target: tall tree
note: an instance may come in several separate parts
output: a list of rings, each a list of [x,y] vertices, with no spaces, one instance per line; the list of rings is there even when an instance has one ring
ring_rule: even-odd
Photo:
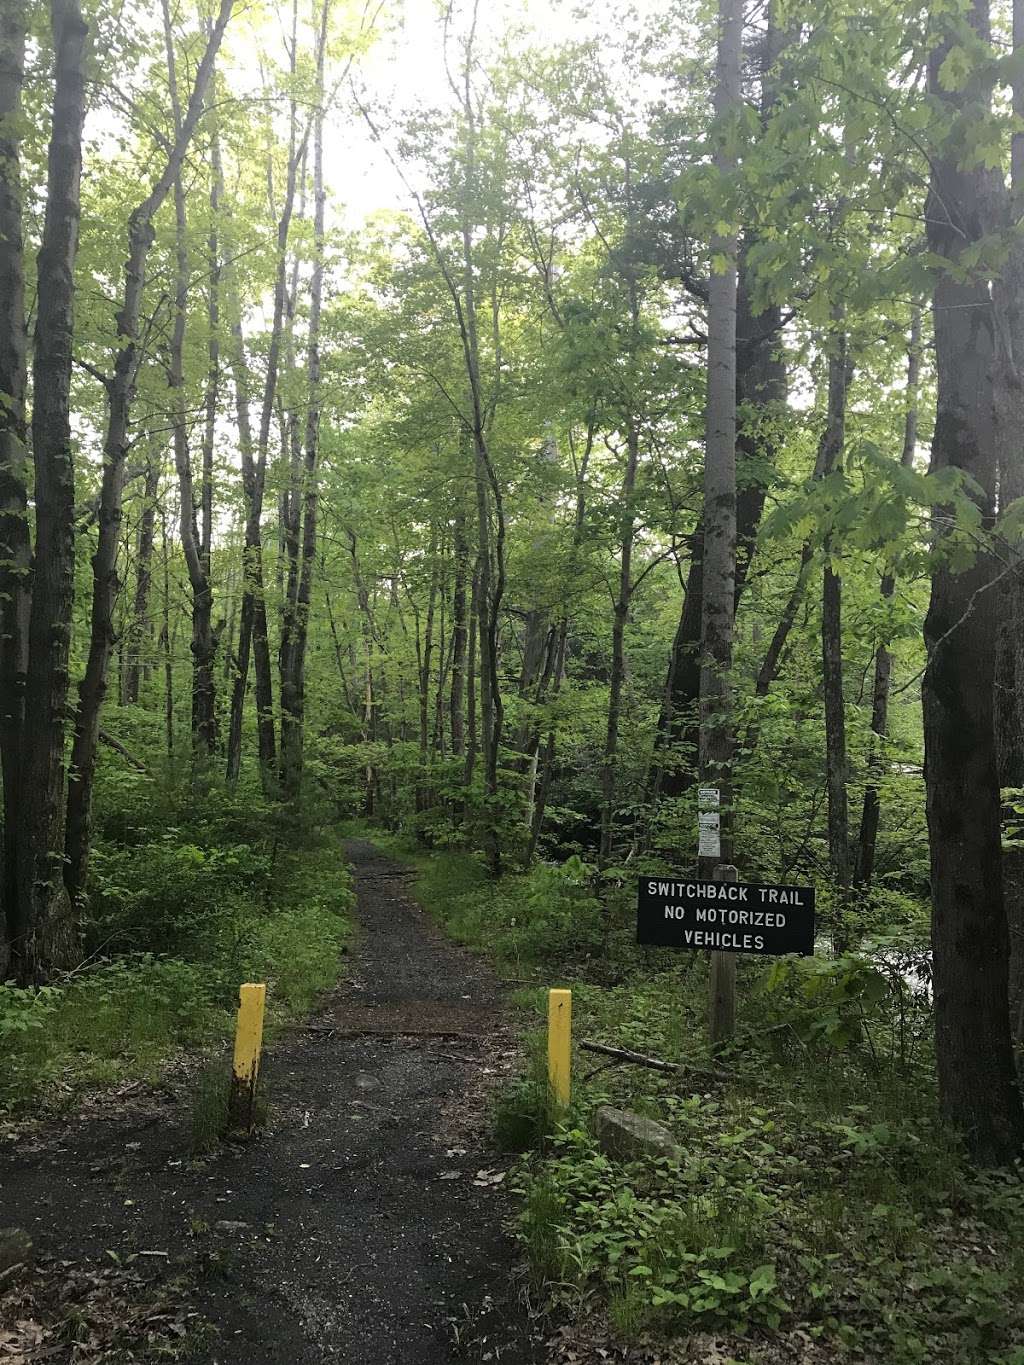
[[[854,881],[859,886],[870,886],[873,878],[881,807],[879,779],[884,767],[881,751],[877,748],[871,755],[869,780],[865,788],[860,821]],[[915,305],[912,316],[908,352],[903,441],[900,462],[904,469],[912,469],[916,450],[918,423],[918,395],[921,360],[921,308]],[[892,662],[888,640],[883,638],[876,647],[872,694],[871,730],[880,745],[887,735]],[[896,577],[890,569],[881,578],[880,595],[884,603],[889,604],[895,595]]]
[[[951,557],[956,535],[952,514],[940,515],[930,603],[925,624],[928,663],[922,687],[933,913],[932,932],[937,1057],[940,1101],[944,1116],[963,1133],[974,1157],[983,1162],[1007,1162],[1019,1154],[1024,1143],[1024,1118],[1010,1037],[1007,973],[1008,941],[1001,864],[1000,799],[994,729],[995,591],[991,556],[979,550],[965,569]],[[931,156],[931,181],[926,213],[928,249],[948,262],[934,286],[933,313],[938,391],[932,454],[932,471],[958,471],[969,477],[982,522],[991,524],[995,509],[996,457],[992,379],[993,319],[988,280],[962,262],[965,254],[989,232],[996,190],[993,173],[966,157],[956,136],[947,133]],[[941,71],[957,39],[941,13],[935,15],[942,38],[928,59],[928,84],[931,97],[958,128],[988,118],[988,80],[979,73],[957,90]],[[966,16],[975,41],[987,49],[990,40],[988,0],[971,0]]]
[[[303,432],[303,461],[301,486],[301,543],[295,547],[296,564],[290,568],[288,599],[281,644],[281,777],[284,794],[293,797],[300,791],[303,770],[306,654],[313,575],[317,549],[318,471],[320,452],[321,402],[321,320],[325,264],[325,226],[324,143],[325,62],[328,27],[328,0],[322,0],[315,58],[315,109],[313,123],[313,153],[314,241],[307,344],[306,379],[306,416]]]
[[[731,861],[731,796],[733,745],[731,680],[736,568],[736,341],[738,232],[725,221],[711,240],[712,269],[708,291],[708,356],[703,517],[704,527],[701,644],[699,769],[703,783],[718,788],[722,829],[721,860]],[[742,0],[719,0],[715,99],[714,160],[728,204],[729,182],[736,168],[735,124],[741,108]],[[732,1032],[735,982],[735,958],[715,952],[711,962],[712,1042]],[[718,855],[701,858],[701,873],[709,876],[720,863]]]
[[[2,875],[0,879],[0,979],[5,975],[8,956],[6,919],[17,902],[17,821],[11,816],[18,809],[25,678],[28,645],[29,573],[31,550],[28,505],[28,457],[26,413],[27,360],[22,220],[21,130],[27,15],[24,0],[15,0],[0,13],[0,394],[5,395],[0,403],[0,764],[5,812]]]
[[[833,940],[836,951],[844,951],[847,939],[846,913],[851,876],[849,831],[848,770],[843,672],[842,581],[836,543],[829,532],[824,538],[821,623],[822,669],[826,747],[826,780],[830,869],[837,889],[837,910],[833,925]],[[842,471],[845,440],[847,394],[851,376],[844,308],[838,304],[833,311],[834,327],[827,344],[827,402],[826,421],[819,448],[818,467],[822,479]]]
[[[8,806],[4,818],[18,820],[17,875],[18,895],[8,912],[9,936],[17,975],[24,983],[40,979],[52,965],[68,962],[75,954],[70,902],[63,884],[64,734],[74,590],[74,470],[70,412],[70,398],[74,325],[74,273],[79,236],[82,131],[85,113],[84,51],[88,31],[76,0],[52,0],[51,13],[55,59],[55,81],[48,168],[46,211],[38,260],[36,318],[34,331],[32,439],[34,472],[35,528],[29,644],[20,779],[20,801],[16,816]]]
[[[206,413],[200,495],[201,523],[197,510],[189,437],[184,357],[190,278],[186,200],[180,169],[174,180],[173,195],[175,214],[175,277],[174,308],[168,369],[175,464],[180,494],[180,537],[192,594],[192,751],[194,773],[207,765],[214,748],[216,732],[214,667],[217,647],[212,625],[213,593],[210,578],[210,538],[212,531],[212,453],[216,407],[217,335],[217,306],[216,283],[217,261],[216,215],[219,173],[216,129],[211,130],[211,252],[209,294],[211,363],[207,378]],[[167,0],[162,2],[168,85],[175,138],[180,137],[182,120],[171,14]]]
[[[112,375],[107,381],[108,412],[100,502],[98,543],[93,559],[93,590],[90,620],[90,641],[85,673],[80,683],[68,788],[65,881],[73,902],[83,893],[89,851],[92,798],[101,707],[106,693],[109,662],[113,643],[113,613],[118,591],[117,562],[130,417],[140,357],[139,326],[147,259],[155,235],[154,218],[180,174],[183,159],[202,114],[215,60],[235,0],[222,0],[198,66],[189,100],[158,178],[130,216],[122,298],[117,318],[118,346]]]

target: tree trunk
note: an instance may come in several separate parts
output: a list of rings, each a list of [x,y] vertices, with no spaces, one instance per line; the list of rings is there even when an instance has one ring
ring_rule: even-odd
[[[740,419],[736,445],[737,459],[744,476],[736,497],[737,543],[735,598],[738,607],[749,573],[767,490],[763,467],[774,462],[777,442],[770,419],[774,411],[784,405],[787,394],[786,365],[778,353],[782,326],[782,310],[774,305],[758,314],[753,313],[746,267],[741,253],[737,297],[736,398]],[[698,745],[699,645],[701,633],[704,556],[703,518],[693,534],[691,558],[679,624],[674,637],[657,735],[656,755],[648,783],[650,799],[656,802],[660,796],[677,797],[693,786]]]
[[[93,586],[89,652],[79,695],[68,788],[65,881],[73,903],[83,894],[89,852],[91,809],[100,713],[107,686],[108,666],[113,643],[113,610],[119,586],[116,566],[131,408],[138,364],[138,333],[146,263],[155,234],[153,219],[174,184],[203,108],[212,68],[234,1],[221,0],[219,12],[211,29],[187,107],[162,172],[145,199],[133,210],[129,222],[122,305],[117,317],[119,344],[113,376],[108,383],[108,417],[104,448],[97,549],[93,557]]]
[[[161,461],[151,454],[146,470],[142,509],[140,515],[136,546],[136,583],[131,621],[127,629],[127,654],[125,666],[124,701],[126,705],[138,704],[143,667],[143,650],[147,640],[151,643],[151,635],[148,618],[151,584],[157,495],[161,473]]]
[[[632,556],[635,527],[634,498],[639,456],[639,433],[634,421],[629,419],[626,432],[627,458],[619,498],[621,510],[619,545],[619,584],[613,610],[612,635],[612,654],[606,732],[601,774],[602,805],[598,864],[603,868],[610,859],[613,835],[616,788],[616,770],[622,694],[625,677],[625,630],[628,619],[632,587]]]
[[[36,532],[22,752],[20,820],[18,834],[18,896],[9,933],[16,975],[24,984],[41,979],[52,965],[66,965],[75,953],[71,905],[62,882],[63,847],[64,733],[74,590],[74,474],[70,422],[70,395],[73,335],[74,274],[80,215],[81,141],[85,104],[83,56],[87,30],[76,0],[53,0],[51,10],[55,55],[55,86],[48,168],[47,202],[38,266],[37,309],[34,339],[32,436],[35,478]]]
[[[731,864],[731,820],[733,743],[731,679],[736,578],[736,402],[737,266],[738,240],[735,232],[715,233],[711,241],[712,258],[720,263],[710,276],[708,302],[708,361],[703,520],[704,534],[701,628],[699,767],[702,784],[719,789],[720,845],[718,852],[699,855],[699,875],[713,877],[720,863]],[[742,0],[719,0],[718,45],[714,106],[719,132],[714,164],[724,179],[736,171],[728,125],[737,117],[741,104]],[[710,967],[711,1010],[710,1035],[713,1046],[733,1033],[735,1010],[735,957],[712,952]]]
[[[854,880],[855,885],[870,887],[873,878],[880,813],[879,780],[885,768],[884,757],[881,748],[888,731],[888,706],[892,665],[887,640],[883,639],[876,650],[872,697],[871,730],[878,740],[869,762],[869,781],[865,789],[858,839],[858,849]],[[901,465],[905,468],[912,468],[917,438],[917,399],[921,352],[921,308],[915,307],[912,317],[908,355],[906,401]],[[884,602],[891,602],[895,592],[895,576],[887,571],[881,579],[880,594]]]
[[[838,890],[832,942],[837,953],[845,951],[849,930],[845,922],[851,873],[847,784],[848,780],[842,648],[842,585],[840,573],[833,566],[832,536],[827,534],[824,543],[821,632],[826,759],[827,818],[830,872]],[[836,308],[836,329],[828,341],[828,392],[826,421],[817,462],[822,479],[842,470],[847,396],[850,373],[842,308]]]
[[[454,523],[453,643],[452,650],[450,704],[450,726],[451,748],[453,756],[462,757],[465,751],[465,722],[463,714],[467,643],[467,609],[466,586],[469,553],[466,538],[465,517],[460,505]]]
[[[1024,54],[1024,0],[1012,0],[1013,59],[1011,69],[1012,110],[1017,124],[1011,139],[1010,188],[1004,221],[1008,244],[1005,261],[993,289],[997,337],[996,406],[1000,511],[1024,494],[1024,463],[1019,436],[1024,426],[1024,247],[1015,228],[1024,209],[1024,75],[1019,65]],[[997,756],[1000,786],[1018,792],[1024,787],[1024,556],[1018,547],[1004,546],[1002,553],[1015,558],[1014,571],[1006,576],[1000,590],[996,677]],[[1024,849],[1012,845],[1003,849],[1004,894],[1010,939],[1009,991],[1012,1027],[1018,1046],[1024,1033]]]
[[[213,598],[209,567],[212,514],[212,461],[217,392],[217,233],[216,215],[219,192],[219,150],[215,130],[211,141],[211,272],[208,301],[210,333],[208,344],[208,367],[200,510],[202,529],[197,514],[187,420],[184,366],[184,345],[187,319],[189,276],[185,195],[180,173],[175,177],[176,265],[175,306],[168,377],[170,387],[175,461],[180,493],[180,537],[192,594],[192,705],[191,722],[193,781],[207,766],[215,745],[216,731],[214,666],[216,647],[212,622]],[[170,14],[168,0],[162,0],[169,88],[176,136],[180,136],[181,121]]]
[[[739,243],[736,313],[736,397],[738,420],[736,451],[741,476],[736,497],[736,556],[735,603],[738,608],[753,557],[767,489],[763,468],[774,463],[777,443],[771,419],[775,410],[785,406],[788,388],[785,362],[781,354],[782,309],[776,304],[754,312],[753,284],[747,258],[750,242]],[[704,527],[702,518],[695,530],[680,619],[671,651],[648,788],[648,800],[655,805],[661,796],[679,797],[693,785],[698,755],[700,657],[704,563]],[[768,122],[778,96],[778,82],[774,72],[783,41],[775,21],[773,1],[766,6],[767,24],[760,57],[761,90],[760,111],[762,126]]]
[[[258,441],[254,456],[248,412],[248,370],[242,333],[240,301],[235,290],[231,327],[233,347],[232,364],[239,428],[239,442],[246,513],[243,571],[244,588],[239,626],[239,642],[231,701],[226,778],[234,783],[240,772],[242,724],[250,658],[254,657],[259,767],[264,794],[273,796],[277,790],[277,766],[273,703],[273,685],[263,572],[262,515],[268,450],[277,386],[287,289],[287,248],[299,168],[306,143],[297,144],[294,101],[293,105],[285,193],[277,228],[277,260],[272,321]]]
[[[466,745],[464,771],[464,785],[468,790],[473,780],[478,749],[478,731],[476,709],[477,690],[476,685],[476,676],[478,652],[477,628],[478,624],[478,600],[480,588],[480,558],[478,553],[474,566],[471,585],[471,596],[467,651]]]
[[[9,958],[7,916],[17,917],[17,841],[20,804],[19,784],[27,654],[31,549],[28,506],[28,460],[25,400],[27,376],[20,153],[26,31],[25,0],[14,0],[0,12],[0,392],[6,396],[0,404],[0,769],[3,787],[3,863],[0,878],[0,981],[5,977]]]
[[[325,194],[323,165],[324,73],[328,19],[328,0],[322,0],[316,55],[316,88],[317,106],[313,125],[314,147],[313,193],[314,197],[314,257],[311,283],[307,349],[307,405],[304,440],[302,531],[301,560],[291,614],[292,636],[282,676],[281,703],[282,722],[281,743],[282,783],[285,796],[296,797],[301,789],[304,751],[305,666],[312,581],[317,545],[318,477],[320,435],[321,375],[320,328],[325,264]]]
[[[1024,1111],[1017,1083],[1008,1016],[1007,962],[1008,940],[1002,885],[1000,803],[995,743],[993,687],[996,598],[991,557],[980,551],[969,569],[955,574],[941,559],[935,564],[925,630],[928,662],[923,684],[926,789],[931,861],[933,973],[940,1108],[945,1118],[963,1134],[973,1158],[984,1164],[1005,1164],[1019,1156],[1024,1138]],[[932,469],[960,469],[973,480],[982,517],[992,523],[996,470],[992,383],[993,319],[987,280],[959,273],[958,258],[990,231],[989,212],[994,192],[992,173],[977,167],[961,168],[961,152],[952,140],[933,155],[926,217],[928,250],[947,259],[951,267],[937,278],[933,300],[938,407],[932,446]],[[965,91],[947,92],[939,72],[954,39],[949,37],[929,55],[929,93],[957,122],[988,117],[988,101],[973,84]],[[982,43],[989,44],[987,0],[973,0],[967,17]],[[938,525],[938,551],[950,534]]]

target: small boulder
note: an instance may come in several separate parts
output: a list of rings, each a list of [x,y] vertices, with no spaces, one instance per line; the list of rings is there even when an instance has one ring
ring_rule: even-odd
[[[644,1157],[677,1158],[681,1152],[670,1132],[664,1125],[626,1110],[617,1109],[608,1105],[602,1105],[596,1110],[593,1121],[593,1129],[601,1150],[607,1155],[626,1160]]]

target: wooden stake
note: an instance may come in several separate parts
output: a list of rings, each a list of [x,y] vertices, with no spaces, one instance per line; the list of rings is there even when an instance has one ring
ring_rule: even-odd
[[[228,1119],[229,1133],[250,1136],[255,1126],[256,1097],[262,1042],[266,989],[265,984],[246,983],[240,986],[240,1000],[237,1020]]]
[[[563,1109],[569,1106],[571,1091],[571,991],[563,989],[551,989],[549,993],[548,1020],[549,1024],[548,1049],[549,1084],[553,1100],[556,1106]]]
[[[725,1041],[733,1036],[735,1029],[736,997],[736,954],[721,952],[711,952],[709,986],[709,1035],[713,1053]],[[739,879],[735,865],[721,863],[714,868],[713,877],[714,881],[735,882]]]

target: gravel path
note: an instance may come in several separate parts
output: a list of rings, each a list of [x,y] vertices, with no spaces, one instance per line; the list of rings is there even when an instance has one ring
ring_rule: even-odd
[[[344,848],[355,869],[360,930],[346,979],[313,1022],[324,1032],[298,1031],[268,1053],[264,1069],[271,1101],[271,1127],[263,1139],[192,1169],[183,1159],[180,1101],[105,1116],[94,1111],[0,1151],[0,1222],[29,1228],[40,1250],[84,1270],[120,1263],[140,1277],[136,1296],[157,1301],[175,1281],[188,1308],[212,1323],[216,1331],[191,1358],[226,1365],[296,1365],[337,1360],[352,1365],[440,1365],[457,1361],[536,1365],[547,1357],[513,1272],[514,1248],[503,1227],[509,1209],[499,1180],[506,1163],[487,1146],[486,1089],[510,1064],[514,1047],[502,1020],[499,985],[482,962],[443,939],[408,893],[408,872],[360,839]]]

